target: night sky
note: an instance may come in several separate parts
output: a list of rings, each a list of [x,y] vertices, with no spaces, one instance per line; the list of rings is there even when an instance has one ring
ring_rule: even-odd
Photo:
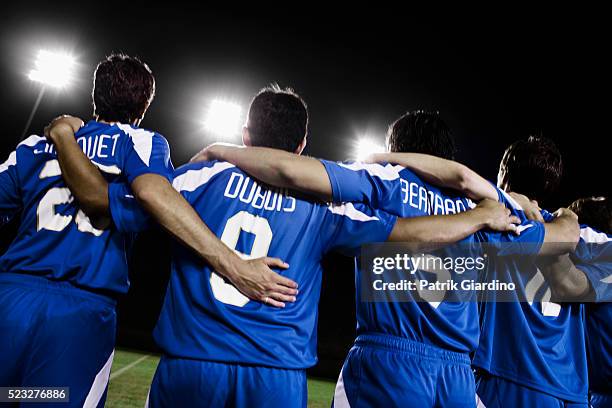
[[[106,3],[78,3],[74,6],[38,6],[23,2],[23,6],[4,6],[0,16],[0,115],[3,127],[0,154],[2,162],[18,142],[39,88],[26,77],[39,48],[70,50],[79,60],[78,81],[64,92],[47,91],[29,132],[37,132],[53,117],[64,112],[87,118],[91,116],[91,79],[96,63],[108,53],[119,51],[138,56],[149,64],[156,77],[157,95],[141,126],[161,132],[169,140],[175,165],[183,164],[196,150],[216,140],[204,131],[202,122],[207,102],[219,97],[238,102],[245,108],[258,89],[272,82],[293,87],[308,103],[311,117],[307,154],[337,160],[349,157],[356,138],[366,134],[383,142],[387,125],[408,109],[437,109],[453,130],[459,147],[458,159],[494,181],[503,149],[512,141],[532,134],[543,135],[557,141],[566,163],[561,196],[550,198],[551,207],[568,203],[580,196],[610,194],[609,113],[605,111],[609,85],[609,33],[602,11],[505,9],[464,10],[471,18],[452,12],[408,10],[391,7],[377,11],[358,9],[299,11],[309,4],[295,2],[285,10],[246,10],[237,4],[234,11],[214,11],[185,7],[114,7]],[[326,278],[321,313],[321,345],[328,348],[331,328],[339,324],[345,339],[352,339],[352,292],[340,282],[351,282],[350,260],[334,256],[325,261],[338,277]],[[164,279],[164,271],[150,272],[153,261],[136,248],[133,296],[123,303],[123,332],[136,326],[127,323],[145,313],[147,322],[155,322],[155,303]],[[339,297],[347,302],[339,308],[326,312],[326,306]],[[9,241],[10,227],[2,231],[3,242]],[[158,238],[154,234],[143,238],[149,245]],[[138,341],[123,340],[133,346]]]

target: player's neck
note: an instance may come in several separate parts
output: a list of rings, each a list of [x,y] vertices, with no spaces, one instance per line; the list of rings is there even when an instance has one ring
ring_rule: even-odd
[[[99,123],[101,123],[109,125],[115,125],[120,123],[122,123],[118,121],[114,121],[106,120],[100,117],[96,116],[93,118]],[[130,123],[130,125],[134,126],[138,126],[137,125],[136,123]]]

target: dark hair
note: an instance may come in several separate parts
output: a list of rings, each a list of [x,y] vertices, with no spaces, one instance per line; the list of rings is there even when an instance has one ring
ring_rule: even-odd
[[[93,92],[94,114],[107,121],[126,123],[132,123],[142,117],[154,97],[155,89],[155,79],[149,67],[137,58],[121,54],[112,54],[98,64],[94,74],[94,85]]]
[[[611,201],[605,197],[590,197],[578,199],[568,207],[578,215],[579,221],[581,224],[585,224],[607,234],[612,234],[612,201]]]
[[[253,99],[249,109],[247,125],[252,144],[256,146],[277,148],[285,151],[294,152],[307,135],[308,127],[308,112],[306,104],[302,98],[290,88],[281,89],[278,85],[272,85],[261,90]]]
[[[388,147],[391,152],[407,152],[428,154],[448,159],[453,159],[456,151],[454,139],[450,130],[446,123],[442,120],[437,112],[431,112],[418,110],[406,113],[389,126],[387,137],[387,143]]]
[[[527,139],[516,141],[507,148],[500,164],[500,176],[502,187],[507,190],[523,194],[540,202],[545,202],[550,196],[556,192],[560,184],[562,173],[562,158],[559,150],[552,140],[542,137],[531,136]]]

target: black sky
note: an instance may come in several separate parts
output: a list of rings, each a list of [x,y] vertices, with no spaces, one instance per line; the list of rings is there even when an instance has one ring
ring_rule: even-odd
[[[38,130],[54,115],[65,112],[87,117],[90,113],[90,77],[97,61],[114,50],[137,55],[149,63],[157,77],[157,96],[143,124],[164,134],[170,140],[175,164],[182,164],[196,149],[215,139],[206,135],[201,126],[206,101],[221,95],[245,104],[259,88],[273,81],[295,88],[306,99],[312,115],[308,154],[334,159],[347,158],[356,135],[367,133],[382,138],[387,124],[408,109],[431,109],[440,111],[455,132],[459,148],[459,159],[493,180],[503,148],[512,141],[533,134],[543,134],[560,144],[567,166],[562,203],[579,195],[610,193],[606,162],[610,157],[604,105],[597,99],[607,85],[606,28],[598,22],[597,10],[582,13],[571,10],[486,10],[488,16],[461,17],[459,13],[388,9],[311,10],[301,13],[296,9],[280,11],[253,10],[211,11],[196,6],[113,8],[109,5],[72,6],[10,7],[2,15],[0,85],[2,89],[0,113],[3,118],[2,154],[6,155],[18,139],[36,95],[36,87],[25,76],[38,47],[62,47],[72,49],[81,63],[78,84],[65,93],[47,93],[31,129]]]

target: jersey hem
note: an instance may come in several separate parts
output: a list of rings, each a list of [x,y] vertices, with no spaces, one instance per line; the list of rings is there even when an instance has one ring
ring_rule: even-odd
[[[42,276],[32,275],[23,273],[5,272],[0,272],[0,283],[11,284],[40,290],[47,291],[85,298],[91,300],[101,302],[116,308],[116,300],[108,296],[75,286],[70,281],[55,281]]]
[[[263,367],[276,369],[291,370],[307,370],[315,366],[318,362],[318,358],[311,364],[304,366],[283,366],[277,365],[252,362],[241,361],[229,359],[224,360],[211,358],[191,357],[170,353],[166,351],[162,351],[162,355],[168,357],[168,358],[179,359],[208,362],[213,363],[233,365],[237,365],[259,367]]]

